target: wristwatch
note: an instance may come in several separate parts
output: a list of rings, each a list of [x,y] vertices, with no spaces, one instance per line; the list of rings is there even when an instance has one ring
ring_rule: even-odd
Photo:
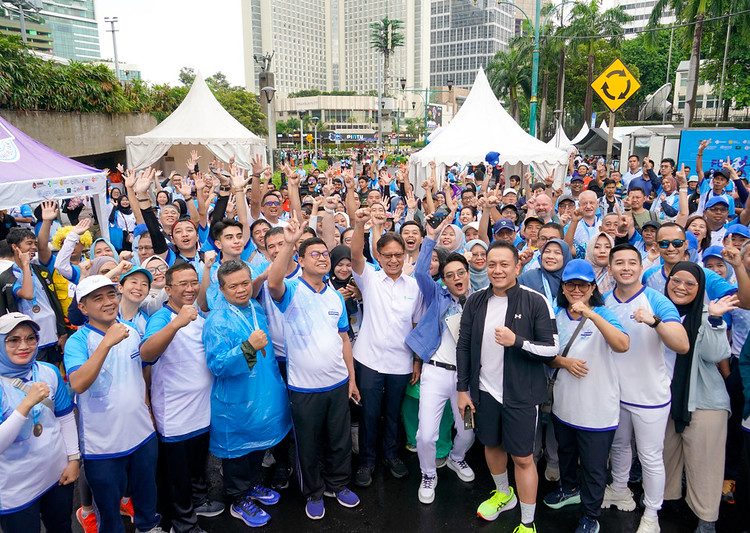
[[[662,321],[662,319],[658,316],[654,315],[654,323],[649,325],[650,327],[655,329]]]
[[[67,456],[68,462],[73,461],[75,460],[80,461],[81,457],[81,454],[79,453],[75,453],[77,454],[71,454]]]

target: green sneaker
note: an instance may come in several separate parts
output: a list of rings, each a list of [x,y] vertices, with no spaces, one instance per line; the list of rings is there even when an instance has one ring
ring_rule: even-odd
[[[531,526],[527,526],[522,523],[515,528],[513,533],[536,533],[536,528],[534,523],[531,524]]]
[[[477,516],[487,521],[494,521],[500,514],[502,512],[512,509],[517,505],[517,500],[513,488],[509,486],[509,494],[501,493],[496,490],[493,490],[489,499],[481,503],[477,510]]]

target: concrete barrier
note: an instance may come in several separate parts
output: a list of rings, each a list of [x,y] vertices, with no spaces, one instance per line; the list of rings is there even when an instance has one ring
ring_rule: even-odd
[[[27,134],[68,157],[81,157],[114,152],[125,151],[125,135],[138,135],[149,131],[155,127],[157,122],[153,116],[147,113],[114,114],[92,113],[70,113],[39,111],[24,111],[0,109],[0,114],[15,126]]]

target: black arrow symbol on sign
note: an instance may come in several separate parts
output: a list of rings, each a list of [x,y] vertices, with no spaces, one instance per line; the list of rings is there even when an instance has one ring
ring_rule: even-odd
[[[605,81],[601,89],[608,99],[612,100],[616,100],[617,98],[613,95],[609,93],[609,87],[607,82]]]
[[[631,86],[631,80],[629,79],[628,78],[626,87],[623,91],[618,97],[618,99],[625,99],[625,98],[629,93]]]
[[[608,78],[616,74],[619,76],[624,77],[626,77],[626,74],[624,70],[616,70],[609,72],[606,77]]]

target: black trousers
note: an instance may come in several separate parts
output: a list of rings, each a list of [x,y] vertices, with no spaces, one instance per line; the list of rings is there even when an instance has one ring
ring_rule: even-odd
[[[238,458],[222,459],[222,468],[225,493],[233,502],[237,502],[243,498],[247,492],[260,482],[262,473],[262,466],[265,450],[256,450]]]
[[[560,480],[562,488],[568,492],[580,486],[581,503],[585,514],[596,520],[600,515],[607,478],[607,462],[610,448],[614,438],[615,430],[605,431],[589,431],[575,428],[561,422],[553,416],[554,429],[558,444],[558,450],[560,473]],[[579,458],[582,472],[580,485],[578,477],[578,468]]]
[[[298,450],[298,459],[302,491],[305,498],[320,499],[325,489],[336,493],[349,482],[351,471],[351,441],[350,418],[348,399],[348,384],[343,384],[335,389],[322,392],[305,393],[290,391],[291,411]]]
[[[362,465],[369,467],[374,467],[376,462],[378,430],[381,414],[384,418],[383,431],[383,454],[386,459],[393,459],[397,457],[400,414],[406,388],[411,378],[411,374],[400,375],[392,374],[383,374],[355,361],[357,385],[362,399],[362,418],[360,422],[359,454]]]
[[[74,484],[62,485],[55,484],[31,505],[13,513],[0,516],[0,530],[6,533],[37,533],[41,531],[41,523],[43,522],[47,533],[71,533],[71,511],[73,503]]]
[[[742,467],[742,455],[741,451],[743,446],[742,416],[744,404],[743,386],[739,368],[739,358],[734,356],[730,358],[730,373],[725,381],[725,385],[730,399],[731,414],[728,420],[726,447],[725,471],[724,476],[725,479],[737,480],[741,477]]]
[[[171,522],[173,531],[177,533],[186,533],[191,531],[197,526],[197,516],[194,508],[207,498],[208,489],[205,474],[209,443],[209,433],[207,432],[185,440],[174,442],[159,442],[159,454],[164,473],[162,487],[168,508],[163,510]]]

